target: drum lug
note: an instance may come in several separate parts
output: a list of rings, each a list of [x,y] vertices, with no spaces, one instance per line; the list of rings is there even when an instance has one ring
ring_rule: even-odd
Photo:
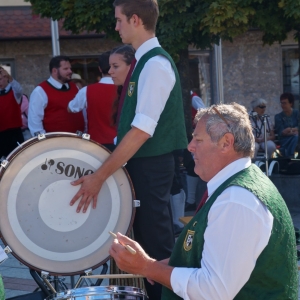
[[[140,200],[133,200],[133,206],[136,207],[140,207]]]
[[[2,159],[1,166],[6,169],[7,165],[8,167],[9,162],[8,161],[4,159],[3,161]]]
[[[91,268],[86,270],[83,272],[87,275],[86,276],[92,275],[92,269]]]
[[[49,272],[43,271],[41,271],[41,277],[43,278],[47,278],[49,274]]]
[[[86,133],[85,133],[83,134],[82,135],[82,139],[89,140],[90,140],[90,135]]]
[[[44,133],[39,133],[37,136],[37,137],[39,141],[45,139],[46,137]]]
[[[7,245],[4,249],[4,252],[7,254],[12,253],[12,251],[10,247],[8,246]]]

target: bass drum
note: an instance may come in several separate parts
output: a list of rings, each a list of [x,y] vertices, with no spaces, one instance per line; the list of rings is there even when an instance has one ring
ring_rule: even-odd
[[[27,141],[14,150],[1,165],[0,170],[0,234],[5,245],[10,247],[15,257],[30,268],[39,271],[45,271],[52,275],[73,275],[80,274],[85,270],[98,268],[109,259],[109,249],[113,239],[108,232],[112,231],[127,234],[131,229],[135,212],[134,203],[134,191],[127,171],[123,168],[119,169],[111,176],[104,183],[98,196],[97,209],[92,209],[90,205],[86,213],[76,213],[78,201],[72,206],[68,204],[81,186],[73,187],[70,182],[94,172],[109,157],[110,153],[107,149],[93,141],[86,140],[74,134],[64,133],[50,133],[33,138]]]

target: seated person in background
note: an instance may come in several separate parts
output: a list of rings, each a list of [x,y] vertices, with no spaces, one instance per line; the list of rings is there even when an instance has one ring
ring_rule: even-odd
[[[280,101],[282,109],[281,113],[275,115],[275,131],[279,136],[280,150],[283,156],[288,157],[294,157],[295,148],[296,148],[298,140],[298,130],[299,114],[299,110],[293,109],[294,103],[294,96],[290,93],[283,93],[280,97]]]
[[[21,112],[20,105],[22,97],[22,88],[18,82],[12,78],[4,68],[0,67],[0,109],[1,113],[0,122],[0,158],[5,157],[16,148],[19,144],[23,143],[24,140],[21,129],[22,125]]]
[[[265,113],[267,102],[266,100],[260,98],[251,102],[251,106],[252,110],[250,114],[250,119],[253,130],[253,132],[255,139],[255,148],[254,159],[256,159],[257,153],[260,148],[265,151],[265,142],[264,131],[265,133],[264,124],[264,119],[263,117]],[[268,158],[271,158],[273,153],[276,149],[276,144],[272,141],[275,139],[274,128],[273,124],[271,124],[269,116],[267,116],[267,129],[266,127],[267,133],[267,150]]]

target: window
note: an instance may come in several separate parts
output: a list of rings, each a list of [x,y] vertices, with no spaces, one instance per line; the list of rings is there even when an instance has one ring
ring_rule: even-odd
[[[293,47],[284,47],[282,50],[282,63],[283,69],[282,67],[283,77],[283,92],[289,92],[293,94],[298,101],[299,97],[299,52],[297,47]]]
[[[81,78],[85,80],[86,85],[98,82],[100,79],[100,73],[98,67],[98,57],[70,57],[70,60],[73,73],[80,74]]]
[[[189,51],[189,58],[190,78],[191,88],[195,90],[197,94],[201,97],[205,105],[208,106],[212,103],[211,82],[211,59],[209,51]]]

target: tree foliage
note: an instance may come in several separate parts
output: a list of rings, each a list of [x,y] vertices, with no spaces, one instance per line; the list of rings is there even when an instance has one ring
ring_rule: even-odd
[[[295,39],[300,35],[300,0],[158,0],[160,11],[157,29],[157,35],[161,44],[174,58],[178,62],[183,91],[185,113],[188,136],[191,129],[190,111],[188,58],[188,48],[190,44],[200,49],[206,49],[213,44],[217,44],[220,38],[230,40],[252,28],[260,29],[263,33],[263,42],[267,44],[284,41],[291,30],[296,30]],[[114,29],[115,25],[113,0],[24,0],[31,3],[35,14],[39,14],[43,17],[51,17],[55,20],[64,19],[64,28],[78,34],[85,30],[100,33],[105,32],[108,38],[119,38]]]

